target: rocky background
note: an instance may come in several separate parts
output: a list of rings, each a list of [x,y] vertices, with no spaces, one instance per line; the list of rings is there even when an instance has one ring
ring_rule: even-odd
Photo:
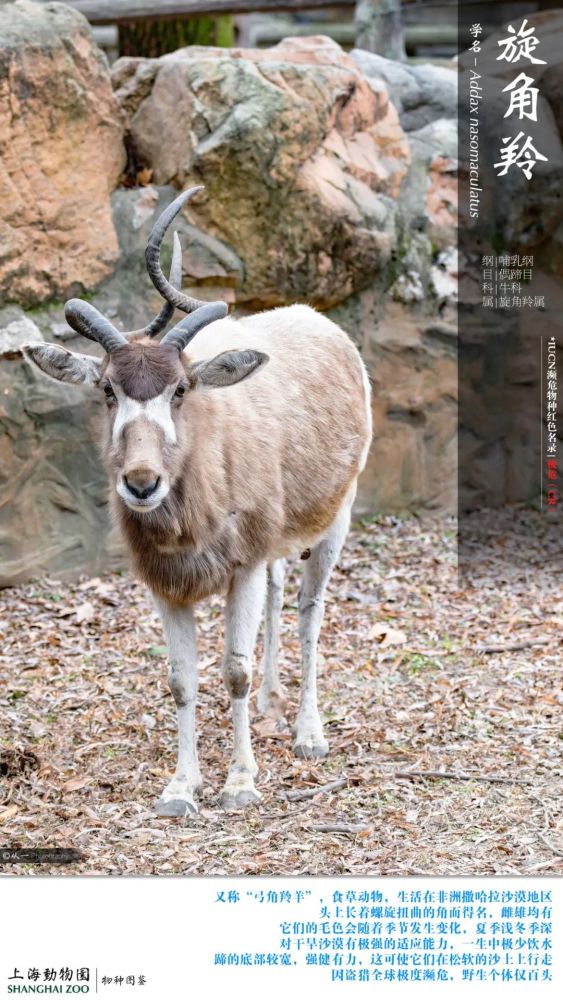
[[[270,50],[191,47],[155,59],[122,58],[109,70],[84,18],[63,4],[20,0],[0,7],[0,586],[45,573],[97,572],[119,557],[108,528],[105,481],[96,450],[97,394],[47,382],[22,362],[20,344],[43,338],[83,351],[91,349],[64,324],[63,301],[71,295],[84,296],[125,329],[143,324],[160,305],[144,269],[143,250],[155,217],[180,189],[197,182],[206,185],[178,226],[183,246],[184,286],[202,297],[223,297],[239,312],[305,301],[323,310],[346,329],[362,351],[373,382],[375,438],[358,497],[357,513],[454,508],[456,471],[456,74],[453,68],[394,62],[358,49],[347,54],[327,37],[289,38]]]

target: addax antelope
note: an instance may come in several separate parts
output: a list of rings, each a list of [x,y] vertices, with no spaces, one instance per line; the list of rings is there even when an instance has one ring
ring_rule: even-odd
[[[178,755],[176,772],[155,805],[159,815],[180,816],[197,811],[196,793],[201,784],[196,737],[197,653],[193,605],[216,592],[226,594],[223,676],[231,701],[235,745],[220,803],[228,810],[260,800],[255,784],[257,769],[251,746],[248,705],[254,645],[264,605],[266,609],[264,670],[258,697],[259,711],[267,712],[284,700],[277,667],[285,558],[308,549],[299,600],[299,632],[302,654],[302,688],[294,732],[294,752],[301,757],[323,757],[328,749],[317,705],[316,656],[326,585],[348,529],[357,480],[365,462],[371,438],[369,385],[361,358],[348,336],[336,324],[306,305],[294,305],[235,320],[228,317],[225,303],[205,303],[181,293],[181,248],[175,232],[170,281],[160,267],[160,247],[170,223],[198,187],[181,194],[158,219],[145,253],[149,275],[165,302],[158,316],[143,329],[124,335],[89,303],[73,298],[65,304],[66,319],[74,331],[100,344],[105,353],[101,360],[46,343],[25,348],[26,357],[45,374],[60,381],[98,386],[105,397],[107,411],[102,452],[110,481],[112,510],[129,548],[135,572],[151,589],[163,624],[169,655],[169,682],[178,713]],[[156,341],[177,308],[189,314]]]

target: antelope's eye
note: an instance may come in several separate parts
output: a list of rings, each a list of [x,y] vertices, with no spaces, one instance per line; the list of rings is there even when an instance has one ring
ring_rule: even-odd
[[[103,388],[105,396],[108,401],[114,400],[116,398],[112,387],[110,383],[106,383]]]
[[[185,386],[181,384],[176,388],[174,395],[176,398],[180,398],[184,396],[185,392]]]

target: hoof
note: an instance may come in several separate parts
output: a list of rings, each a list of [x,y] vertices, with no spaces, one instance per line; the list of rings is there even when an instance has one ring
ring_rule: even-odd
[[[256,804],[261,801],[261,795],[254,789],[243,789],[236,792],[231,792],[226,789],[221,793],[219,800],[220,806],[226,811],[232,811],[245,808],[246,806]]]
[[[323,740],[318,742],[308,742],[296,743],[293,748],[294,755],[298,758],[303,759],[320,759],[326,757],[329,750],[329,746],[327,741]]]
[[[167,800],[161,798],[156,801],[155,808],[157,815],[165,817],[184,817],[188,815],[196,814],[198,810],[193,800],[174,798]]]

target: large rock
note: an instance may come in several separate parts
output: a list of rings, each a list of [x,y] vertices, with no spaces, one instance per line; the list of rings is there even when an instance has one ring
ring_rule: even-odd
[[[454,511],[456,504],[457,436],[457,342],[455,328],[414,315],[399,306],[390,306],[376,327],[366,346],[365,355],[372,379],[375,436],[366,469],[361,480],[357,504],[358,512],[437,509]]]
[[[437,249],[442,250],[457,243],[458,208],[457,186],[458,182],[457,137],[457,126],[454,119],[440,118],[408,134],[412,156],[412,164],[402,190],[402,203],[404,215],[413,227],[426,232]]]
[[[373,86],[382,81],[386,85],[391,100],[398,112],[402,127],[408,132],[420,129],[440,118],[455,119],[457,114],[457,68],[427,64],[416,64],[400,62],[360,49],[354,49],[351,53],[351,57]]]
[[[456,510],[457,434],[457,335],[455,323],[429,317],[421,305],[407,305],[400,301],[389,302],[383,310],[377,295],[370,289],[353,297],[331,312],[331,318],[340,323],[361,349],[371,379],[374,438],[366,468],[360,480],[355,509],[356,515],[413,510]]]
[[[445,249],[456,242],[457,224],[458,143],[457,128],[457,69],[429,64],[409,64],[399,62],[356,48],[350,55],[377,94],[384,86],[398,112],[401,124],[407,135],[411,152],[411,165],[401,192],[401,207],[406,226],[426,232],[437,249]]]
[[[155,183],[181,187],[201,182],[207,189],[189,209],[198,227],[244,259],[244,272],[234,278],[236,302],[259,309],[302,299],[326,309],[369,284],[388,263],[397,237],[398,195],[410,161],[409,148],[385,87],[375,91],[342,49],[327,38],[287,39],[271,50],[230,50],[190,47],[155,60],[121,59],[113,69],[114,85],[127,117],[132,146],[140,166],[152,169]]]
[[[63,297],[82,288],[93,288],[112,271],[117,255],[117,241],[111,218],[110,195],[119,180],[124,164],[123,130],[120,110],[111,88],[106,60],[93,42],[87,20],[62,3],[39,4],[24,0],[0,6],[0,300],[36,304],[53,297]]]
[[[20,313],[12,319],[6,316],[6,324],[0,330],[0,361],[13,360],[20,357],[22,345],[42,342],[44,338],[35,323],[28,317]]]
[[[94,393],[47,380],[25,363],[18,347],[19,336],[17,328],[27,325],[26,342],[41,339],[41,333],[27,317],[11,320],[4,329],[4,346],[0,371],[0,587],[17,583],[41,574],[96,572],[108,566],[106,488],[105,477],[98,458],[92,421],[97,405]]]

